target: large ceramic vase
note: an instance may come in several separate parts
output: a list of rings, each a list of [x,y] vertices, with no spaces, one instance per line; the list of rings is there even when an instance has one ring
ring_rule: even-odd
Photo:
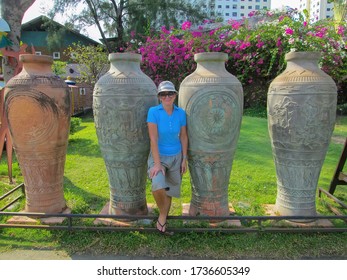
[[[148,213],[146,198],[147,159],[149,154],[150,148],[148,132],[146,121],[148,109],[152,106],[157,105],[156,87],[153,81],[140,70],[141,55],[129,53],[113,53],[109,55],[110,70],[96,82],[93,94],[94,119],[100,148],[106,165],[110,188],[110,202],[109,213],[117,215],[144,215]]]
[[[62,212],[66,207],[63,187],[64,171],[70,124],[70,97],[68,88],[64,81],[54,74],[51,69],[53,58],[49,56],[25,54],[18,58],[23,64],[22,71],[6,83],[5,96],[5,108],[11,137],[13,141],[13,145],[24,179],[26,198],[25,212],[57,213]]]
[[[289,52],[285,57],[287,64],[286,70],[272,81],[268,94],[268,124],[277,176],[277,188],[276,211],[281,215],[288,216],[316,216],[316,190],[320,173],[330,141],[334,127],[336,114],[337,89],[333,79],[320,69],[318,65],[321,53],[315,52]],[[302,222],[311,221],[302,219]]]
[[[238,79],[226,70],[225,63],[228,59],[227,54],[211,52],[195,54],[194,58],[197,64],[196,70],[184,79],[179,89],[179,106],[186,111],[189,144],[188,151],[189,168],[191,177],[192,195],[189,212],[190,215],[224,216],[229,215],[228,194],[228,188],[233,159],[239,135],[243,109],[243,89]]]

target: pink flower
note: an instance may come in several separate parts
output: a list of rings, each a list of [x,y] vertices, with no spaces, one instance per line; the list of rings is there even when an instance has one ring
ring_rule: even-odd
[[[264,44],[264,42],[260,41],[258,41],[257,45],[256,43],[257,48],[261,48]]]
[[[190,29],[192,24],[191,23],[190,21],[187,21],[183,22],[183,23],[181,27],[182,30],[186,30]]]
[[[240,45],[239,49],[242,50],[250,46],[251,45],[250,42],[244,42]]]
[[[202,35],[202,33],[200,32],[193,31],[192,34],[193,37],[196,38],[203,36]]]
[[[303,22],[303,26],[306,27],[307,26],[307,22],[305,22],[307,21]]]
[[[344,33],[344,27],[342,26],[338,26],[338,31],[336,32],[340,35],[343,35]]]
[[[279,47],[282,45],[281,39],[279,37],[276,43],[276,46]]]
[[[237,30],[241,27],[241,23],[236,21],[237,22],[235,22],[231,25],[233,29]]]
[[[161,30],[162,32],[166,34],[170,34],[170,31],[165,28],[167,27],[163,26],[162,25]]]
[[[248,16],[251,17],[255,15],[256,11],[253,11],[249,13]]]
[[[233,40],[231,40],[227,43],[232,46],[238,45],[237,44],[237,42]]]
[[[289,28],[286,28],[285,30],[285,34],[288,35],[292,35],[294,33],[293,29]]]

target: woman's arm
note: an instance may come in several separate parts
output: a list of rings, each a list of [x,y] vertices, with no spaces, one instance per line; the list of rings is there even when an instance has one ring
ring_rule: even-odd
[[[150,142],[150,147],[152,155],[154,162],[154,166],[151,168],[149,176],[151,178],[155,176],[160,172],[162,172],[165,176],[165,170],[163,166],[161,164],[159,152],[158,143],[158,134],[157,125],[154,123],[148,123],[148,127]]]
[[[181,169],[181,173],[184,174],[187,170],[187,159],[188,141],[187,128],[186,126],[182,126],[180,132],[180,139],[182,147],[182,158]]]

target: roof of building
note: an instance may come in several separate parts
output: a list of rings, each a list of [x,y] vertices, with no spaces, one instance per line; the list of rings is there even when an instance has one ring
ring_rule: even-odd
[[[47,17],[42,15],[42,16],[37,17],[23,24],[22,23],[21,29],[22,33],[24,31],[46,31],[46,28],[44,27],[44,23],[48,21],[50,21],[54,24],[60,27],[65,29],[70,32],[75,34],[75,35],[79,36],[88,41],[92,44],[95,45],[100,45],[100,43],[82,34],[75,30],[68,28],[65,26]]]

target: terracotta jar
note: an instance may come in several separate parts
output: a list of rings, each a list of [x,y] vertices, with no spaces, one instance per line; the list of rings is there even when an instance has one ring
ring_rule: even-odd
[[[100,147],[106,166],[110,187],[110,202],[109,213],[119,215],[144,215],[148,213],[146,198],[147,160],[150,148],[146,119],[148,110],[152,106],[157,105],[156,87],[153,81],[140,70],[141,55],[129,53],[113,53],[109,55],[110,70],[96,82],[93,94],[93,105],[96,130]]]
[[[184,79],[180,87],[178,104],[187,112],[187,126],[189,143],[188,152],[188,161],[191,178],[192,192],[189,214],[194,215],[222,216],[229,215],[228,194],[228,188],[233,159],[239,135],[243,109],[243,90],[239,80],[225,69],[225,62],[228,58],[226,53],[196,53],[194,58],[197,63],[197,67],[195,71]]]
[[[289,52],[285,57],[287,64],[286,70],[272,81],[268,94],[268,126],[271,139],[273,155],[275,163],[277,176],[277,188],[276,211],[281,215],[287,215],[312,216],[316,215],[315,199],[318,180],[335,124],[337,96],[337,89],[333,79],[320,69],[318,65],[321,53],[315,52]]]
[[[23,70],[6,84],[5,95],[5,108],[11,137],[13,141],[13,145],[24,179],[26,198],[25,212],[60,213],[66,208],[63,186],[64,171],[70,124],[70,97],[68,88],[64,82],[50,70],[54,59],[49,56],[25,54],[18,57],[23,64]]]

